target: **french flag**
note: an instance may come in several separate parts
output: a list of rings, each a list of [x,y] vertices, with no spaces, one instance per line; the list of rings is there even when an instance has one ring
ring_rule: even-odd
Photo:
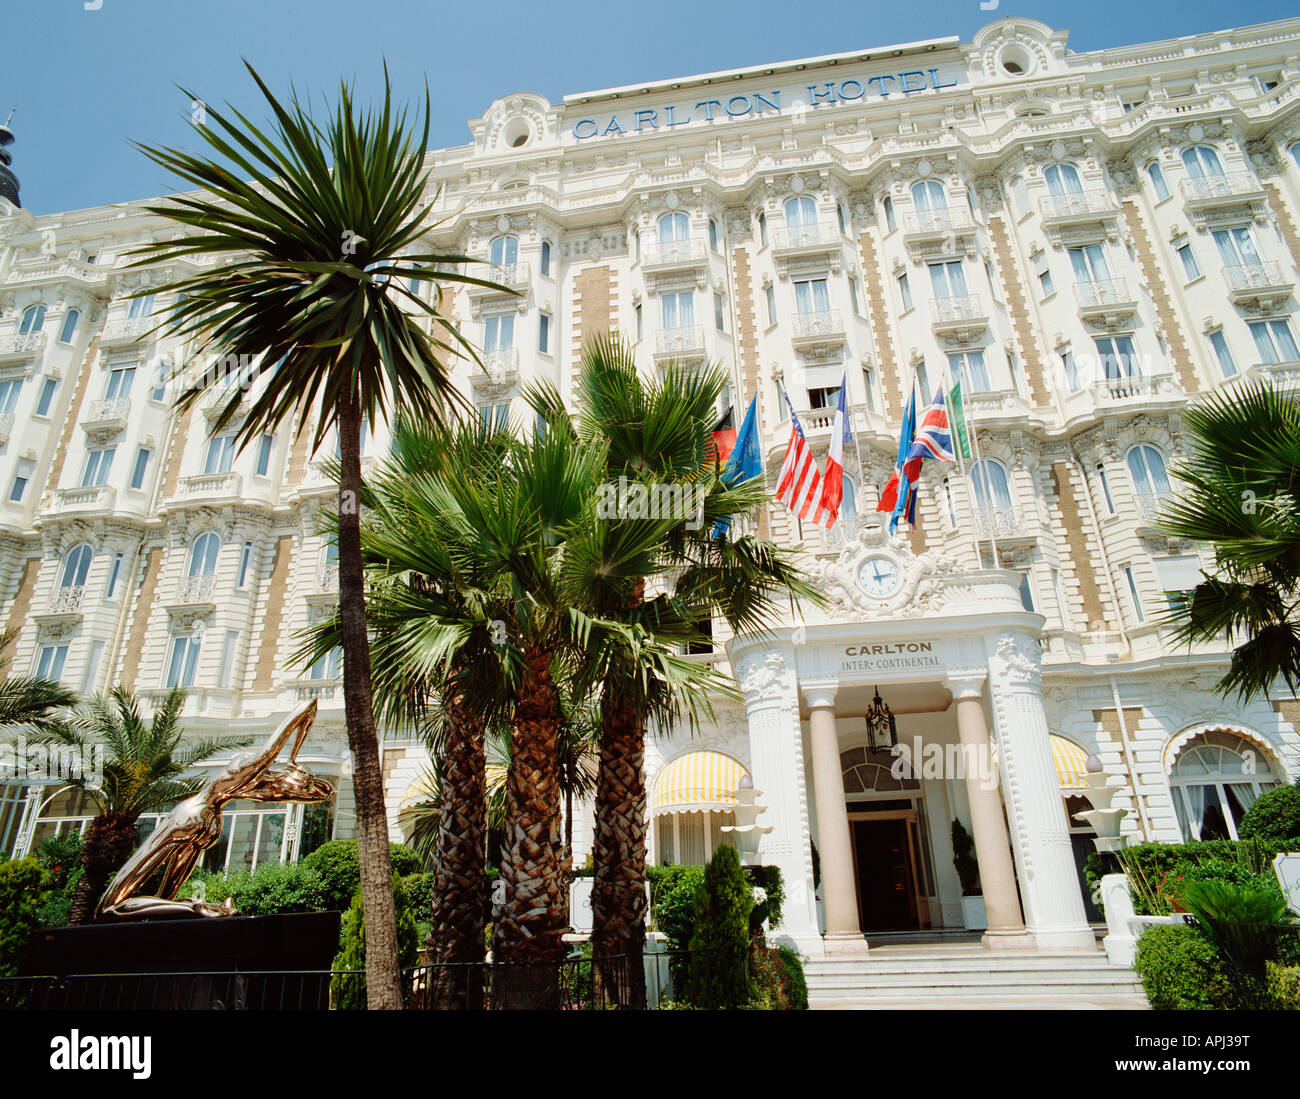
[[[846,402],[847,378],[845,373],[839,390],[825,474],[823,478],[821,499],[813,518],[813,522],[829,528],[837,521],[843,495],[843,454],[845,445],[851,438]]]
[[[918,481],[923,461],[928,458],[951,462],[956,460],[943,389],[940,385],[930,406],[926,411],[910,447],[902,468],[903,475],[910,484],[915,485]]]

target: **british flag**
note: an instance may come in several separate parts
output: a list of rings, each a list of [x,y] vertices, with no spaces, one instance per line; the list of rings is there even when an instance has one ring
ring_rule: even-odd
[[[902,468],[904,478],[913,485],[918,481],[923,461],[928,458],[951,462],[956,461],[942,385],[937,391],[931,405],[925,413],[910,447]]]
[[[778,476],[777,498],[784,504],[801,520],[809,518],[820,499],[821,478],[810,446],[787,395],[782,391],[791,415],[791,432],[784,461]]]

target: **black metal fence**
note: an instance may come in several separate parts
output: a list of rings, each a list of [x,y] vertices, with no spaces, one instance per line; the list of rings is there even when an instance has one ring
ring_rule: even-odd
[[[365,1008],[365,975],[363,971],[286,970],[249,972],[133,973],[0,978],[0,1009],[19,1010],[359,1010]],[[597,1010],[647,1007],[647,984],[659,990],[668,986],[671,954],[622,955],[595,962],[589,956],[574,953],[560,962],[429,964],[402,971],[404,1007],[413,1010]]]

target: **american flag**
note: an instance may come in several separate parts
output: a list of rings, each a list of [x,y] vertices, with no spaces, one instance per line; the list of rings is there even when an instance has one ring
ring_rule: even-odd
[[[778,476],[777,498],[801,519],[809,518],[820,499],[821,478],[812,451],[788,397],[783,391],[791,417],[791,433],[783,465]]]

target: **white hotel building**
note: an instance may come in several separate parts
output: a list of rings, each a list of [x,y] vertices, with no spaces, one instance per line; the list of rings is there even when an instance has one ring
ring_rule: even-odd
[[[429,154],[432,242],[489,259],[519,298],[460,290],[451,301],[456,321],[483,349],[486,368],[456,363],[456,380],[485,412],[527,420],[519,392],[534,379],[569,387],[584,335],[622,328],[649,373],[668,360],[713,360],[730,371],[732,427],[755,392],[770,481],[790,435],[779,386],[787,391],[820,458],[826,454],[836,390],[846,376],[856,445],[847,454],[845,521],[828,535],[772,504],[760,531],[804,551],[832,604],[761,642],[717,635],[716,659],[741,688],[701,737],[657,736],[647,750],[653,862],[700,862],[721,839],[743,774],[763,791],[761,858],[785,871],[787,933],[805,948],[860,940],[864,931],[959,928],[965,919],[950,837],[954,817],[974,832],[992,941],[1070,948],[1093,942],[1078,866],[1091,844],[1078,820],[1081,760],[1095,754],[1121,791],[1126,832],[1162,841],[1228,835],[1261,788],[1300,776],[1300,703],[1286,696],[1244,707],[1211,691],[1228,658],[1224,648],[1178,649],[1160,622],[1170,592],[1191,587],[1206,550],[1161,536],[1151,522],[1185,442],[1182,411],[1197,396],[1248,377],[1300,375],[1294,296],[1300,240],[1300,19],[1094,52],[1071,52],[1065,33],[1026,19],[1000,19],[965,43],[952,37],[569,96],[556,105],[525,91],[500,98],[470,124],[470,142]],[[142,334],[169,302],[125,297],[178,271],[127,271],[127,250],[170,230],[130,203],[37,217],[0,198],[0,624],[17,634],[4,655],[15,673],[44,672],[88,693],[125,683],[149,700],[183,683],[190,730],[266,732],[301,698],[319,697],[322,709],[306,762],[340,781],[337,802],[323,815],[263,806],[229,813],[228,840],[211,857],[239,866],[292,857],[326,835],[350,835],[352,818],[337,664],[293,667],[294,633],[334,603],[337,573],[316,526],[334,493],[297,422],[236,454],[202,409],[173,417],[154,365],[186,350]],[[983,469],[926,463],[916,530],[890,540],[873,511],[893,463],[906,390],[914,376],[926,393],[961,370]],[[865,744],[864,716],[878,688],[908,746],[991,745],[996,782],[925,769],[902,781]],[[16,778],[0,789],[0,843],[9,854],[85,821],[86,807],[58,783]],[[383,755],[393,827],[425,760],[420,747],[389,739]],[[589,848],[590,823],[578,821],[578,862]],[[386,429],[377,424],[366,454],[382,455]]]

